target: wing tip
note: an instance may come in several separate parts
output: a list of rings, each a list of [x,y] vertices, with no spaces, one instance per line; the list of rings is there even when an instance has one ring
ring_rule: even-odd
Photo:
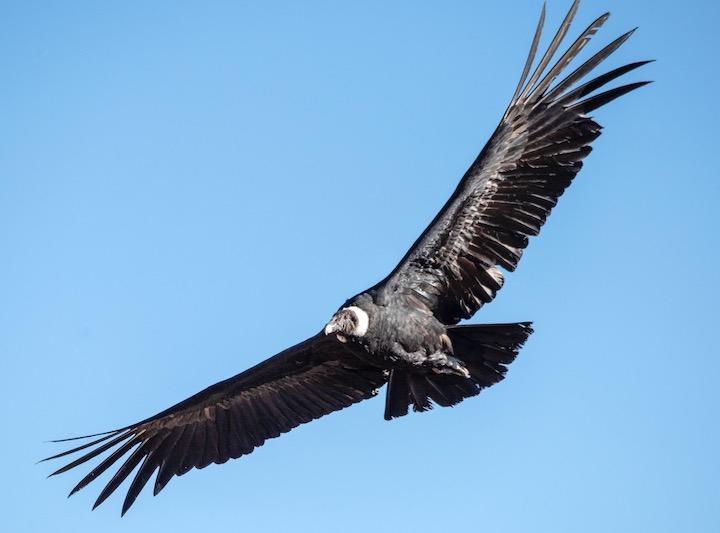
[[[129,503],[125,502],[122,507],[120,515],[121,517],[122,518],[130,508],[134,502]]]
[[[585,114],[590,113],[601,107],[602,107],[618,98],[654,82],[651,80],[649,81],[642,81],[630,83],[617,87],[595,95],[579,102],[570,107],[576,109]]]
[[[116,433],[123,430],[128,428],[121,428],[102,432],[80,436],[73,437],[67,438],[57,439],[42,441],[45,443],[60,443],[86,439],[101,436],[108,435],[112,433]]]

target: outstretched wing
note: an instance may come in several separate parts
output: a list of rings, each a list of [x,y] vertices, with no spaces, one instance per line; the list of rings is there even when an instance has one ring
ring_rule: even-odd
[[[155,471],[154,495],[158,494],[173,476],[184,474],[193,468],[203,468],[212,463],[221,463],[250,453],[267,439],[279,436],[295,427],[373,396],[387,379],[381,370],[365,364],[331,336],[319,334],[240,374],[212,386],[176,405],[142,422],[103,434],[97,439],[44,460],[49,460],[84,451],[82,456],[57,470],[52,475],[63,473],[105,453],[106,457],[73,488],[70,495],[81,489],[122,459],[120,465],[95,502],[94,507],[100,505],[140,465],[129,487],[122,509],[124,515]]]
[[[561,81],[553,85],[557,78],[609,17],[608,12],[595,20],[578,38],[551,68],[547,68],[566,34],[580,3],[576,0],[534,71],[530,74],[545,18],[544,6],[523,73],[511,102],[494,134],[462,179],[450,199],[391,274],[374,288],[380,298],[405,297],[433,312],[443,323],[452,324],[472,316],[483,304],[491,301],[504,282],[498,266],[510,271],[515,269],[530,236],[537,234],[559,198],[582,167],[582,161],[591,151],[590,144],[600,135],[601,127],[587,115],[601,106],[647,83],[633,83],[592,95],[597,90],[618,77],[648,63],[640,62],[620,67],[578,86],[580,81],[627,40],[634,30],[623,35],[598,52]]]

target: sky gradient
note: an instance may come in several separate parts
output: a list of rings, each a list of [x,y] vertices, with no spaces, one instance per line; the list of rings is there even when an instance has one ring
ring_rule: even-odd
[[[95,482],[68,501],[64,497],[85,471],[44,480],[55,465],[34,462],[63,448],[45,440],[111,429],[145,418],[219,380],[224,379],[318,331],[344,299],[384,278],[435,214],[495,127],[519,78],[541,5],[539,0],[509,2],[255,2],[2,2],[0,113],[0,377],[4,400],[2,507],[5,532],[390,531],[584,532],[720,532],[720,468],[718,314],[717,166],[718,6],[716,2],[585,0],[570,36],[607,9],[614,13],[582,58],[635,25],[641,28],[599,71],[637,60],[658,59],[626,79],[657,81],[593,114],[606,127],[594,152],[496,299],[473,318],[473,322],[535,321],[535,330],[504,382],[458,406],[385,423],[379,398],[303,426],[242,459],[175,478],[157,499],[147,487],[125,518],[118,516],[126,484],[98,510],[89,510],[102,485]],[[570,0],[549,0],[545,40],[564,16]]]

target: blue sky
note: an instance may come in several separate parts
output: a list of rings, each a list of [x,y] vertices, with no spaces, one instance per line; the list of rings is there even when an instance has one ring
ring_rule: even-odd
[[[81,472],[44,480],[52,466],[33,462],[60,449],[44,440],[119,427],[142,419],[218,380],[228,377],[317,331],[344,299],[383,278],[434,215],[496,125],[519,77],[541,4],[536,0],[511,2],[262,2],[2,2],[0,128],[0,372],[4,403],[2,508],[5,531],[111,532],[118,531],[354,531],[631,532],[719,532],[718,330],[717,169],[717,2],[585,0],[573,34],[606,9],[614,13],[590,50],[639,24],[640,30],[604,68],[653,57],[659,60],[628,79],[655,79],[653,84],[595,113],[606,127],[584,169],[493,304],[476,315],[474,322],[534,320],[535,332],[504,382],[463,405],[385,423],[379,398],[295,430],[245,458],[175,479],[157,499],[147,489],[122,521],[118,494],[91,514],[99,484],[65,499]],[[550,0],[548,28],[554,30],[571,2]]]

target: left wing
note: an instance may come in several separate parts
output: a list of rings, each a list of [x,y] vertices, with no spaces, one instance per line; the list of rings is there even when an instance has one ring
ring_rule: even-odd
[[[140,465],[131,483],[122,507],[122,515],[127,511],[152,475],[157,472],[154,488],[156,496],[174,476],[182,475],[194,468],[203,468],[212,463],[221,463],[250,453],[270,438],[276,437],[300,425],[373,396],[386,380],[383,371],[367,364],[354,356],[347,346],[321,333],[274,356],[242,373],[212,386],[168,409],[139,423],[106,433],[79,438],[101,437],[95,440],[45,459],[52,460],[85,450],[82,456],[52,473],[51,476],[65,472],[103,454],[108,455],[71,490],[70,496],[84,487],[122,459],[121,463],[95,502],[94,507],[100,505]]]
[[[510,271],[515,269],[530,236],[537,235],[558,199],[582,167],[582,161],[591,151],[590,143],[600,135],[601,127],[586,114],[648,82],[633,83],[590,96],[595,91],[616,78],[647,63],[639,62],[620,67],[578,86],[578,82],[626,41],[634,30],[623,35],[608,45],[553,87],[553,83],[608,18],[608,12],[593,22],[550,69],[545,71],[567,32],[579,5],[576,0],[532,75],[528,78],[537,48],[545,16],[544,6],[522,76],[510,104],[494,134],[464,176],[450,199],[389,276],[373,288],[380,300],[397,297],[409,298],[419,307],[429,311],[446,324],[453,324],[470,317],[484,304],[491,301],[504,282],[498,266]]]

